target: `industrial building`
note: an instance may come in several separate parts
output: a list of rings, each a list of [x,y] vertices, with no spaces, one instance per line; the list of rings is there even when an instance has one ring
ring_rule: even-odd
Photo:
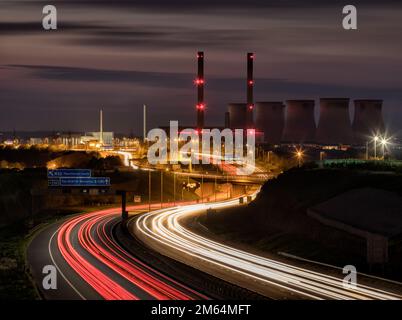
[[[384,132],[384,125],[382,114],[382,100],[355,100],[355,113],[352,128],[349,112],[349,98],[320,98],[319,103],[319,121],[315,122],[315,100],[287,100],[285,105],[282,101],[268,102],[260,102],[254,103],[254,53],[250,52],[246,55],[247,70],[246,81],[246,102],[229,103],[225,115],[224,127],[234,129],[256,129],[257,141],[272,144],[316,144],[326,146],[346,146],[356,144],[365,144],[368,136],[372,136],[376,132]],[[205,116],[206,106],[204,92],[205,85],[204,62],[204,52],[200,51],[197,54],[197,75],[194,82],[197,88],[196,121],[196,126],[182,126],[186,128],[196,128],[200,134],[203,129],[209,128],[205,124]]]
[[[351,144],[353,143],[353,134],[350,121],[349,112],[349,98],[320,98],[320,113],[318,125],[316,132],[315,142],[322,145],[328,145]]]
[[[383,134],[385,130],[384,122],[382,115],[382,100],[355,100],[354,103],[355,108],[354,112],[353,127],[354,139],[356,144],[364,145],[368,141],[369,137],[371,137],[376,134]]]
[[[295,143],[297,144],[313,142],[314,141],[316,128],[314,116],[314,108],[315,104],[314,100],[287,100],[286,103],[287,104],[286,121],[282,142],[289,143]]]
[[[270,144],[279,144],[281,141],[285,123],[285,105],[281,102],[256,102],[255,107],[255,123],[257,132],[262,132],[263,136],[263,141]]]
[[[228,103],[229,123],[229,127],[232,129],[245,129],[247,124],[247,104],[245,103],[230,103],[229,105]]]
[[[195,85],[197,86],[197,103],[196,107],[197,113],[197,126],[196,126],[199,131],[203,129],[205,124],[205,112],[204,89],[205,82],[204,75],[204,52],[198,52],[197,55],[197,60],[198,68],[197,77],[195,81]]]

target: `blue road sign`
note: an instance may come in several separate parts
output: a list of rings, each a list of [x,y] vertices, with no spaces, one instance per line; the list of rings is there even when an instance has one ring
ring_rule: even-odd
[[[68,178],[59,178],[59,182],[60,182],[59,186],[62,187],[106,187],[110,186],[110,178],[108,177],[72,177]]]
[[[60,179],[58,178],[52,178],[48,179],[48,186],[51,187],[55,187],[60,186]]]
[[[54,170],[48,170],[48,178],[53,178],[72,177],[91,177],[91,170],[89,169],[58,169]]]

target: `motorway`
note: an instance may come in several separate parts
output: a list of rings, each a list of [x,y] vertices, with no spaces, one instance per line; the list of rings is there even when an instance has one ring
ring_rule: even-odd
[[[128,225],[131,233],[151,248],[165,255],[229,282],[256,292],[274,299],[373,299],[388,300],[401,299],[402,296],[388,291],[360,284],[356,288],[343,286],[342,279],[249,253],[212,240],[193,232],[184,226],[183,220],[210,208],[215,209],[234,206],[238,204],[238,199],[233,199],[214,203],[189,205],[180,207],[163,209],[151,212],[132,218]]]
[[[136,258],[118,244],[113,235],[113,228],[121,221],[119,208],[112,208],[75,216],[51,225],[35,236],[28,248],[27,257],[31,272],[43,297],[47,299],[85,299],[127,300],[150,299],[166,300],[173,299],[178,300],[207,299],[207,297],[159,272]],[[44,290],[42,284],[43,275],[42,270],[45,265],[54,265],[58,271],[57,284],[57,290]],[[135,206],[127,209],[142,212],[147,206]]]

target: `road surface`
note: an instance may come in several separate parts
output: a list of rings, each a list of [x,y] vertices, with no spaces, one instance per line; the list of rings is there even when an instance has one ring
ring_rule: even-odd
[[[29,245],[27,256],[31,271],[40,291],[45,299],[95,299],[118,300],[157,299],[162,300],[174,299],[179,300],[206,299],[207,297],[161,273],[137,259],[119,245],[113,236],[113,229],[120,220],[120,208],[113,208],[75,216],[64,221],[51,225],[38,234]],[[45,265],[54,265],[58,270],[57,289],[44,290],[42,284],[42,280],[45,275],[41,271]],[[129,207],[130,210],[144,210],[148,206]]]
[[[147,213],[134,218],[129,223],[130,231],[145,244],[151,248],[172,258],[227,281],[275,299],[386,299],[401,299],[402,296],[391,292],[359,284],[356,288],[343,286],[342,279],[263,257],[246,252],[209,239],[191,231],[182,224],[182,220],[210,208],[222,208],[238,205],[238,199],[206,204],[197,204],[180,207],[163,209]]]

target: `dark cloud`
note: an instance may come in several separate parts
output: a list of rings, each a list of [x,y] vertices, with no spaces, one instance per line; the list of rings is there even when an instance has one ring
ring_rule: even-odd
[[[146,86],[180,88],[190,82],[193,76],[192,74],[176,73],[171,73],[132,71],[97,69],[74,67],[39,65],[9,65],[5,67],[27,70],[30,72],[34,78],[50,80],[82,82],[108,82],[125,83],[140,84]]]
[[[51,4],[56,4],[72,6],[89,6],[119,8],[140,8],[151,11],[160,10],[168,11],[193,10],[198,10],[200,11],[219,8],[224,8],[228,10],[240,8],[302,8],[343,6],[349,4],[342,0],[253,0],[166,0],[71,0],[67,1],[63,0],[53,0]],[[29,1],[3,1],[6,3],[17,5],[44,5],[49,4],[48,1],[35,0]],[[352,5],[374,5],[378,4],[378,0],[354,0]],[[398,4],[399,0],[381,0],[382,5],[391,4]]]
[[[35,33],[43,33],[44,31],[42,24],[42,22],[39,18],[37,21],[20,21],[0,22],[0,35],[25,35]],[[61,22],[57,25],[60,30],[64,30],[70,32],[78,32],[94,30],[102,30],[106,27],[99,25],[94,25],[85,23]]]
[[[69,40],[72,44],[105,47],[137,47],[153,49],[160,48],[190,48],[207,46],[210,48],[231,48],[238,47],[239,43],[243,46],[253,42],[256,38],[256,33],[251,30],[245,30],[235,29],[227,30],[223,29],[217,30],[205,30],[193,28],[152,27],[136,26],[129,30],[112,29],[107,31],[88,32],[84,37],[81,33],[80,37]]]
[[[128,83],[158,88],[191,88],[190,85],[195,74],[187,73],[159,72],[154,72],[98,69],[74,67],[39,65],[8,65],[4,68],[10,68],[26,70],[30,72],[33,78],[58,81],[81,82],[93,82]],[[263,92],[267,90],[283,93],[281,100],[289,99],[289,95],[298,96],[305,94],[315,96],[325,95],[329,96],[333,95],[342,96],[380,97],[385,95],[391,98],[401,98],[402,94],[399,87],[391,87],[375,89],[357,84],[352,86],[348,85],[315,83],[311,82],[302,82],[276,78],[256,78],[257,89]],[[207,86],[208,91],[219,93],[223,91],[229,92],[234,91],[238,92],[244,90],[244,83],[245,79],[241,77],[229,77],[209,76]]]
[[[341,7],[348,3],[342,1],[214,0],[173,0],[111,1],[88,0],[50,1],[58,7],[58,32],[44,32],[41,25],[42,7],[49,1],[3,1],[0,16],[0,53],[2,58],[0,68],[0,107],[5,117],[0,117],[0,128],[14,126],[32,129],[43,128],[73,128],[83,130],[96,125],[96,110],[101,104],[107,110],[110,130],[127,131],[141,126],[139,112],[133,125],[132,108],[147,103],[154,108],[150,120],[154,126],[176,117],[190,124],[194,122],[194,106],[196,95],[192,81],[195,75],[194,51],[203,50],[207,53],[206,76],[207,123],[222,124],[227,102],[245,100],[245,76],[244,53],[249,50],[256,52],[256,101],[329,96],[344,96],[352,98],[381,98],[385,100],[384,109],[387,119],[392,120],[394,127],[402,126],[400,79],[402,69],[399,15],[400,1],[352,1],[358,8],[359,31],[344,31],[341,26]]]

